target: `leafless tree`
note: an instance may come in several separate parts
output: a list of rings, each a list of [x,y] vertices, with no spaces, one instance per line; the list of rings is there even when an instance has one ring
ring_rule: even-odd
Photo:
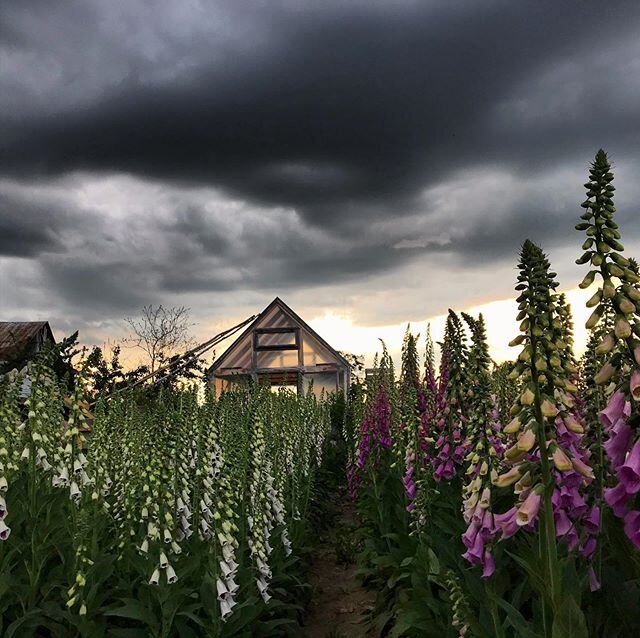
[[[132,335],[123,340],[126,345],[141,348],[148,358],[150,372],[155,372],[157,366],[182,349],[185,349],[193,343],[188,331],[194,324],[190,323],[190,309],[183,306],[166,308],[162,305],[156,306],[148,305],[143,307],[141,317],[137,319],[129,318],[125,320],[132,331]]]

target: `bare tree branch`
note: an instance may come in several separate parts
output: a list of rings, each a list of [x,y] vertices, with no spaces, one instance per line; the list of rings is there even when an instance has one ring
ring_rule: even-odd
[[[133,334],[122,341],[129,346],[136,347],[142,350],[148,359],[150,371],[154,372],[158,364],[166,360],[178,351],[187,347],[193,342],[189,334],[189,330],[194,324],[189,322],[190,309],[183,306],[177,307],[164,308],[162,304],[156,307],[151,304],[143,307],[141,317],[136,319],[130,317],[125,319]]]

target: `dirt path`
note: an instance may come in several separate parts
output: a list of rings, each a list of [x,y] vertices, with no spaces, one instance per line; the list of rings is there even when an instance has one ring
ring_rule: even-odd
[[[312,598],[302,635],[306,638],[360,638],[368,635],[366,631],[366,622],[367,612],[371,610],[375,599],[375,593],[364,590],[355,575],[358,566],[339,564],[337,559],[336,544],[339,530],[353,526],[354,514],[351,502],[345,502],[341,509],[341,514],[332,528],[323,534],[314,554],[314,559],[310,573],[310,581],[313,588]]]

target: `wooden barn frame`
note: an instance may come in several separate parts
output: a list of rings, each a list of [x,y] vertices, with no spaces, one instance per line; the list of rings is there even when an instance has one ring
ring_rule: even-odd
[[[236,384],[251,380],[273,386],[288,386],[301,394],[311,390],[318,395],[322,392],[347,392],[351,379],[351,369],[349,363],[277,296],[212,365],[207,374],[218,395]]]

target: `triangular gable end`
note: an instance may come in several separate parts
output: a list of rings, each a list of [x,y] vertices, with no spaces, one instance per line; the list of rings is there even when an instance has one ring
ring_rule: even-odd
[[[349,367],[349,363],[321,337],[284,302],[277,296],[256,319],[220,357],[214,362],[209,370],[210,374],[222,369],[228,371],[249,369],[252,365],[253,347],[253,334],[256,330],[289,327],[299,329],[302,349],[304,366],[330,364]]]

